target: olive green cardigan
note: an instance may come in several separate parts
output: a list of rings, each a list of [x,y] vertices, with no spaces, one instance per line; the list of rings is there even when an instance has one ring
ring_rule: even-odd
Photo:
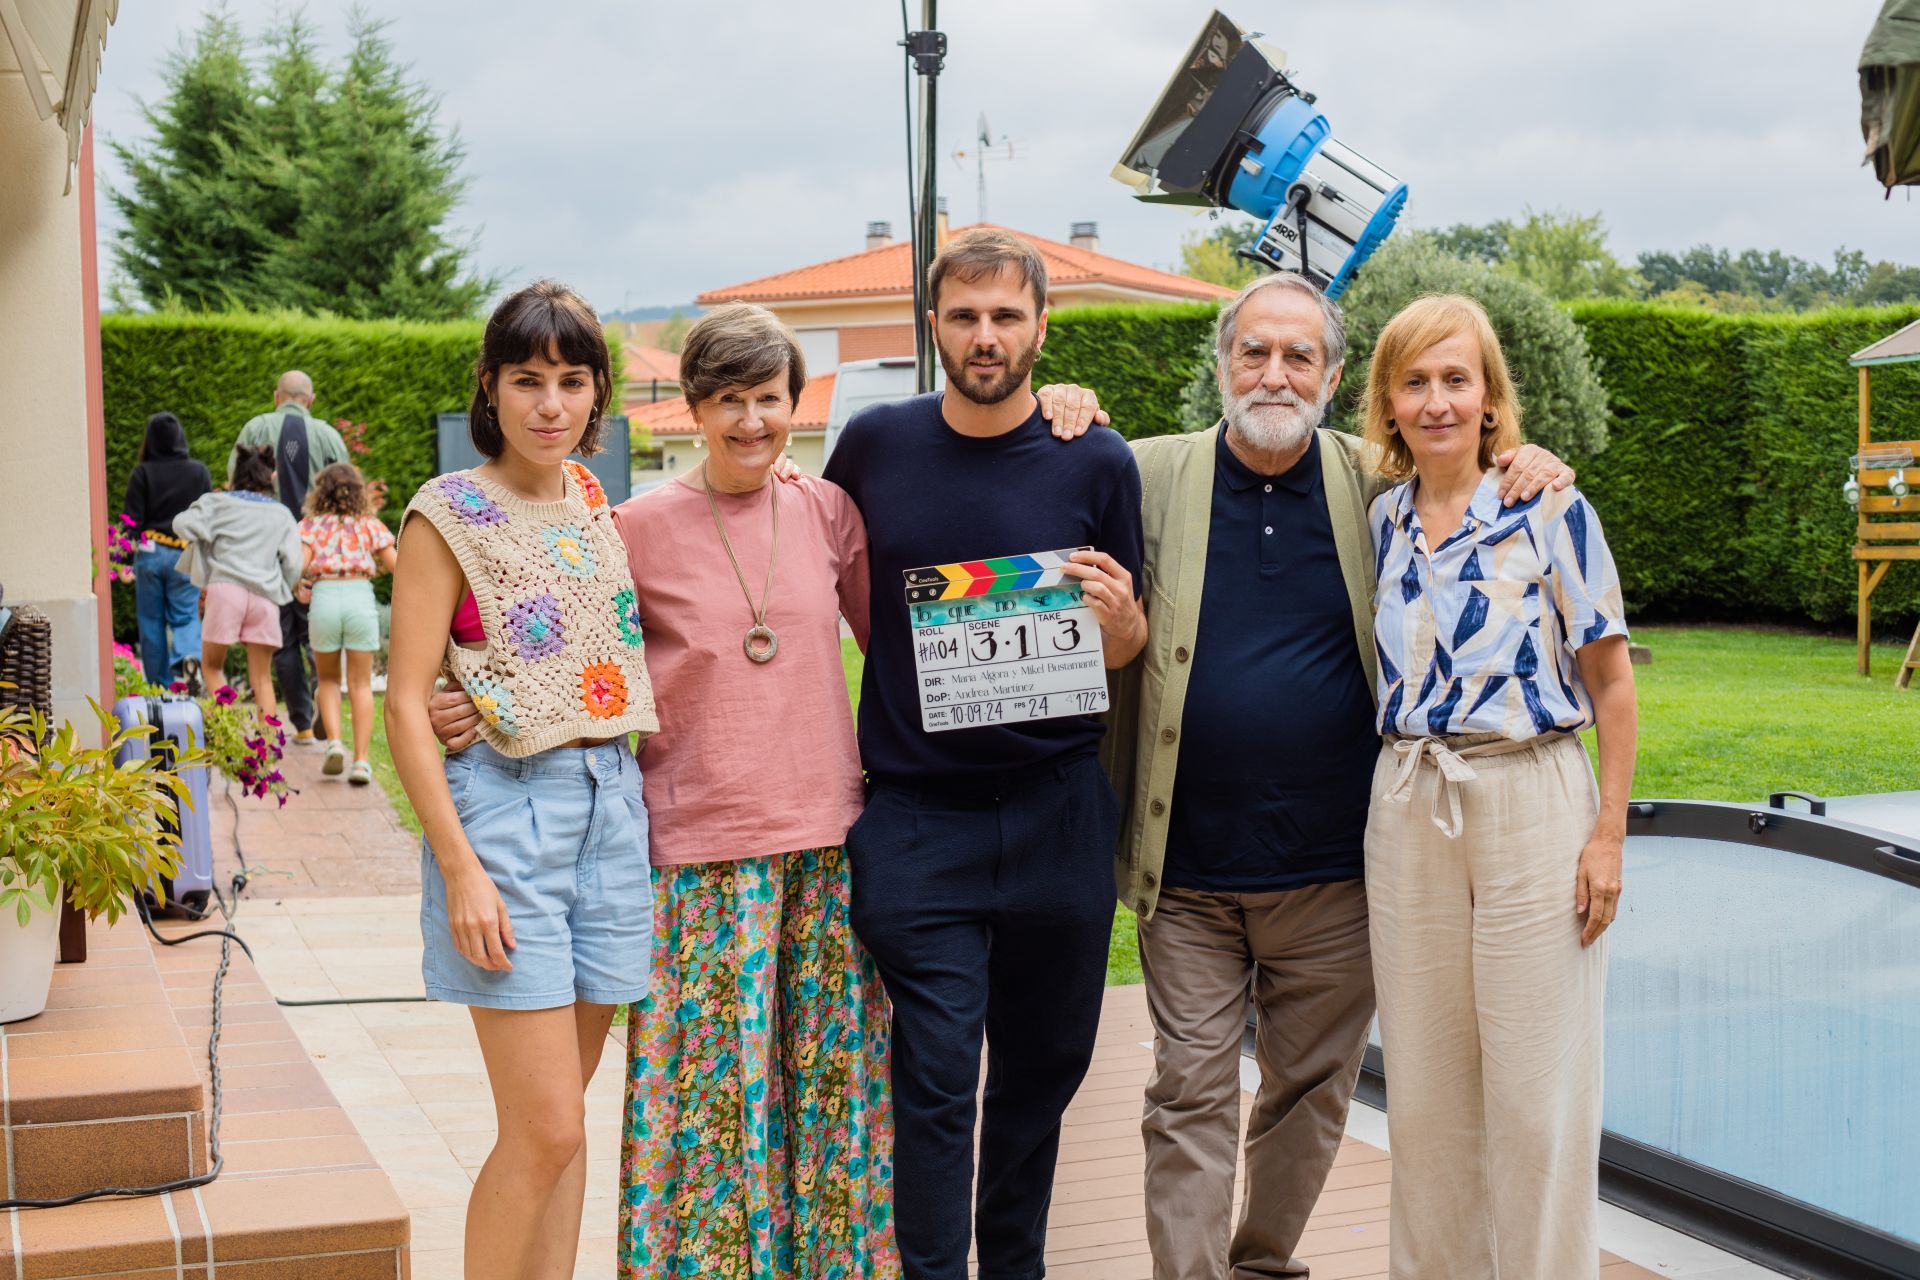
[[[1101,758],[1124,808],[1122,833],[1114,864],[1118,899],[1146,918],[1157,903],[1182,727],[1181,718],[1199,619],[1208,546],[1219,426],[1195,433],[1144,439],[1133,443],[1143,483],[1144,569],[1142,594],[1148,616],[1149,640],[1141,655],[1126,667],[1111,673],[1112,703]],[[1390,485],[1364,464],[1360,439],[1323,428],[1317,432],[1329,518],[1352,609],[1356,644],[1372,689],[1376,667],[1373,631],[1374,557],[1367,517],[1371,501]]]

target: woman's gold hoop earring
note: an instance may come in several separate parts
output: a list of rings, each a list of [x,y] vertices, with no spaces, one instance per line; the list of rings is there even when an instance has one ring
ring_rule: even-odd
[[[1483,415],[1484,425],[1489,428],[1496,424],[1495,414],[1489,410]]]

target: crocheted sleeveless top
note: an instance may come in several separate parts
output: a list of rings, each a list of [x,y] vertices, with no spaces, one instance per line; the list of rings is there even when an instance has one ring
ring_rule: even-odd
[[[578,738],[610,738],[634,732],[649,736],[658,728],[627,553],[615,527],[605,492],[583,465],[565,462],[566,496],[556,503],[526,502],[473,470],[445,474],[426,483],[409,502],[402,523],[416,512],[432,522],[454,552],[477,604],[487,647],[477,651],[449,641],[445,669],[470,695],[482,716],[481,737],[508,757],[525,757]]]

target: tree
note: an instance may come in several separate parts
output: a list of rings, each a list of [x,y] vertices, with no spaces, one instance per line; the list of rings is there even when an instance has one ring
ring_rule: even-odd
[[[1237,250],[1250,244],[1259,228],[1248,219],[1226,216],[1206,231],[1195,230],[1183,237],[1180,253],[1179,272],[1184,275],[1234,289],[1240,288],[1263,271],[1260,266],[1236,255]]]
[[[669,352],[678,353],[683,349],[686,336],[691,327],[691,320],[678,308],[674,308],[658,332],[656,342],[658,347]]]
[[[467,269],[471,246],[450,240],[446,223],[465,186],[458,172],[464,153],[454,130],[440,127],[438,99],[396,62],[381,23],[356,10],[349,19],[352,45],[342,64],[329,69],[317,55],[311,29],[297,9],[259,40],[257,67],[240,28],[223,10],[214,10],[166,61],[164,97],[142,109],[151,137],[137,144],[112,143],[129,174],[129,188],[110,193],[124,223],[115,245],[120,268],[139,297],[153,306],[283,308],[361,318],[437,319],[471,315],[498,284]]]
[[[1876,305],[1920,300],[1920,269],[1885,261],[1870,262],[1857,250],[1838,249],[1829,268],[1777,251],[1744,250],[1737,254],[1701,243],[1681,253],[1651,252],[1640,254],[1639,267],[1651,295],[1658,300],[1700,305],[1723,311],[1803,310],[1832,305]]]
[[[1510,226],[1507,233],[1507,252],[1496,269],[1538,288],[1556,301],[1596,298],[1637,296],[1640,282],[1606,249],[1606,233],[1601,216],[1529,211],[1524,221]]]
[[[1460,293],[1475,298],[1487,311],[1501,342],[1521,400],[1525,436],[1565,457],[1590,456],[1604,449],[1607,438],[1607,399],[1585,337],[1568,312],[1539,289],[1503,271],[1454,257],[1431,232],[1397,234],[1370,258],[1340,301],[1349,327],[1344,374],[1329,425],[1357,431],[1372,350],[1387,321],[1411,300],[1430,292]],[[1182,426],[1190,430],[1210,425],[1220,417],[1220,401],[1211,342],[1196,354],[1196,368],[1181,409]]]

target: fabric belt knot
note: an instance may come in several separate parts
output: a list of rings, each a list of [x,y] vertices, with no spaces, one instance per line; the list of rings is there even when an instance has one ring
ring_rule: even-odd
[[[1401,759],[1396,775],[1386,794],[1388,800],[1399,803],[1411,803],[1414,780],[1423,757],[1430,758],[1440,773],[1431,814],[1433,824],[1450,839],[1458,836],[1462,828],[1462,807],[1458,788],[1460,784],[1474,780],[1478,775],[1466,761],[1442,740],[1430,737],[1410,737],[1395,740],[1392,747]]]

